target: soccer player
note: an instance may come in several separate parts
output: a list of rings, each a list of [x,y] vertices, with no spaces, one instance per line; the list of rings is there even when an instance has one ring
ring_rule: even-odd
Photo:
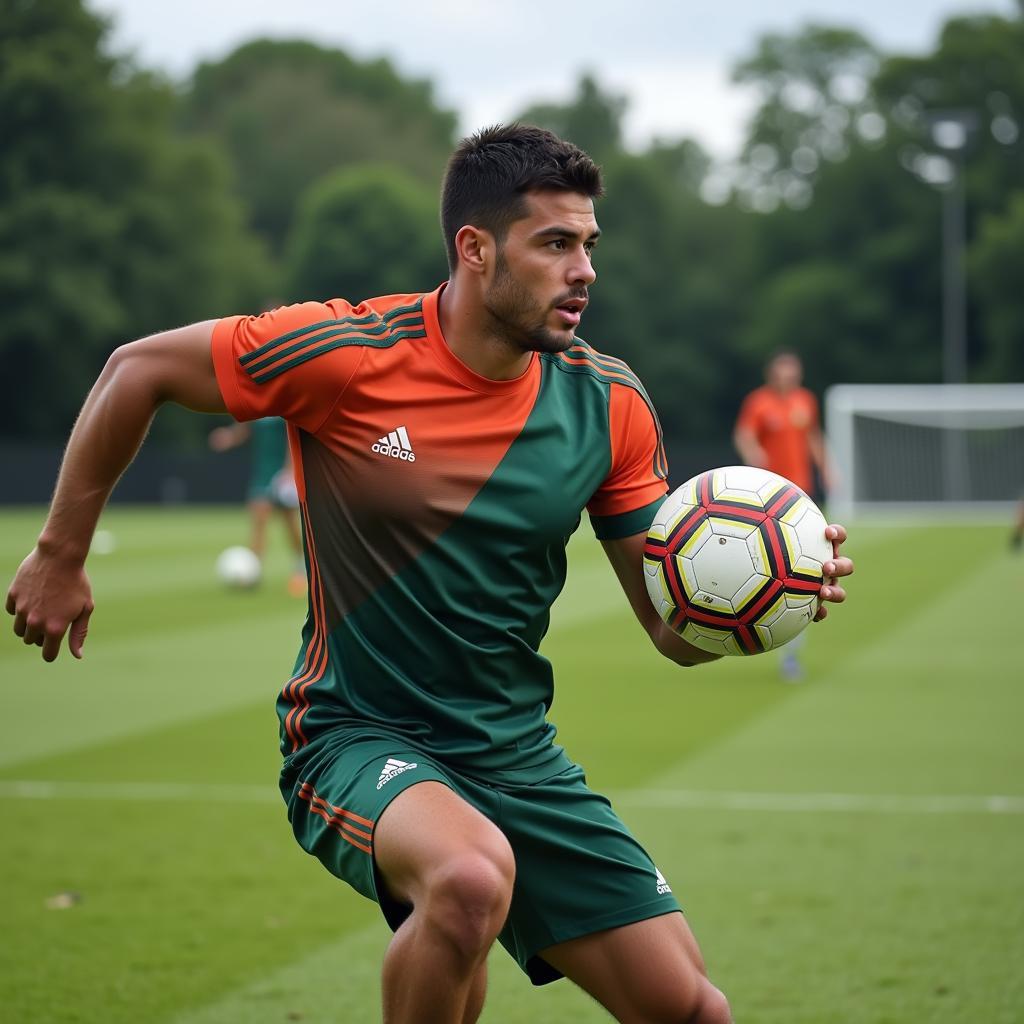
[[[382,969],[384,1018],[390,1022],[467,1024],[478,1019],[485,995],[487,952],[497,938],[536,985],[568,976],[622,1021],[726,1023],[731,1017],[725,997],[707,978],[700,953],[668,881],[559,744],[545,715],[552,699],[552,669],[537,651],[566,571],[565,545],[586,509],[636,616],[660,653],[686,667],[713,659],[668,631],[647,597],[642,562],[645,532],[668,488],[659,424],[639,381],[622,361],[602,354],[575,337],[595,276],[592,259],[599,234],[592,200],[603,192],[599,170],[582,151],[541,129],[515,125],[483,131],[459,144],[445,172],[441,215],[451,279],[434,291],[347,302],[306,302],[253,317],[231,316],[159,334],[116,349],[94,387],[71,436],[47,523],[11,586],[7,602],[16,633],[52,661],[67,630],[70,652],[80,658],[93,602],[83,563],[101,507],[163,400],[246,420],[277,414],[290,423],[307,556],[310,606],[293,675],[278,698],[284,761],[279,783],[298,842],[333,873],[378,903],[394,933]],[[833,525],[825,602],[841,602],[852,562],[838,553],[846,531]]]
[[[742,403],[734,429],[733,440],[740,457],[746,464],[766,469],[787,478],[812,497],[817,496],[814,468],[824,484],[828,483],[829,469],[825,444],[820,427],[818,404],[814,394],[802,386],[803,366],[799,356],[790,350],[775,352],[764,367],[765,383],[748,394]],[[798,681],[803,673],[797,653],[807,636],[801,634],[782,649],[781,671],[784,679]]]
[[[212,430],[207,441],[214,451],[223,452],[250,442],[251,454],[247,499],[250,521],[250,547],[262,565],[265,556],[267,524],[275,510],[283,522],[294,559],[293,571],[288,584],[289,593],[300,597],[306,590],[303,549],[298,516],[298,498],[288,444],[286,423],[278,417],[264,417],[248,423],[238,422]]]
[[[818,496],[814,473],[815,468],[823,483],[827,485],[829,472],[817,401],[813,393],[802,386],[803,368],[799,355],[789,350],[776,352],[764,366],[765,383],[748,394],[741,405],[733,435],[735,447],[746,464],[763,468],[787,478],[813,498]]]

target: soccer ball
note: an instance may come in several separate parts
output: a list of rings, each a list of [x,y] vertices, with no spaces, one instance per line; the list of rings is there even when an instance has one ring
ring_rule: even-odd
[[[824,562],[833,557],[832,543],[825,538],[825,517],[806,494],[785,478],[755,467],[729,466],[698,474],[671,493],[660,507],[649,530],[644,549],[645,578],[649,594],[664,622],[687,642],[703,650],[723,655],[750,655],[776,648],[790,641],[814,619],[819,606]]]
[[[228,586],[234,588],[251,588],[259,583],[261,576],[261,566],[259,558],[252,550],[243,546],[235,546],[225,549],[218,557],[216,563],[216,572],[219,579]]]

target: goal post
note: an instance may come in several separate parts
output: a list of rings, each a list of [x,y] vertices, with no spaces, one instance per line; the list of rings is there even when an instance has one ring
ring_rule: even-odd
[[[1013,506],[1024,497],[1024,384],[894,385],[840,385],[828,388],[825,398],[825,426],[835,474],[828,495],[829,517],[842,521],[876,513],[889,515],[949,513],[964,516],[1011,516]]]

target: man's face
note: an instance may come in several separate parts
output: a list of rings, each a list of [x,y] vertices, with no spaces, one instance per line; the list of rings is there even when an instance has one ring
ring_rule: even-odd
[[[539,191],[526,195],[527,215],[512,223],[502,244],[498,247],[493,275],[484,293],[484,305],[509,341],[527,351],[557,352],[567,350],[573,343],[576,329],[588,300],[587,288],[597,278],[592,266],[592,253],[599,234],[591,198],[577,193],[556,191]]]
[[[773,389],[783,393],[791,391],[799,387],[802,381],[802,364],[796,356],[786,354],[776,357],[769,366],[767,375],[768,383]]]

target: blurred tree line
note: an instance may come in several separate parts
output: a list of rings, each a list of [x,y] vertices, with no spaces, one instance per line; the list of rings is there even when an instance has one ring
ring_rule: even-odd
[[[735,69],[735,78],[759,94],[741,156],[731,165],[716,164],[691,140],[658,140],[641,153],[626,150],[621,130],[627,102],[586,74],[571,101],[538,103],[520,114],[581,144],[604,165],[609,193],[597,209],[604,233],[584,336],[599,348],[627,359],[648,384],[671,438],[701,441],[726,439],[741,394],[759,382],[765,357],[780,346],[803,353],[812,388],[838,381],[938,381],[942,375],[941,208],[961,161],[966,191],[970,379],[1024,380],[1024,19],[980,15],[947,21],[931,54],[884,55],[857,31],[813,24],[792,35],[765,35]],[[447,275],[436,210],[440,175],[456,137],[456,117],[438,106],[428,82],[405,79],[385,60],[363,62],[307,41],[253,41],[175,84],[109,51],[106,22],[75,0],[18,0],[0,23],[0,353],[9,371],[0,378],[0,439],[63,439],[88,385],[116,344],[172,325],[304,298],[431,289]],[[967,126],[962,154],[945,153],[933,138],[936,122],[951,112]],[[198,418],[161,414],[156,429],[166,438],[197,442],[204,428]]]

